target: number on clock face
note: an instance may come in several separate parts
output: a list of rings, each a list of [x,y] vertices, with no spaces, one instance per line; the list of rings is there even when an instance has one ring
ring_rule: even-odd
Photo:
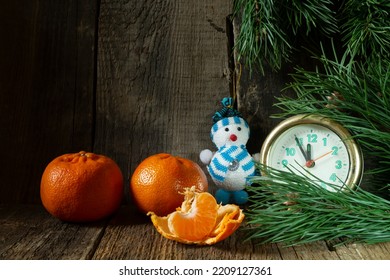
[[[314,124],[300,124],[288,129],[282,133],[274,143],[270,149],[268,165],[279,170],[286,170],[290,165],[301,171],[305,169],[308,171],[308,176],[312,175],[312,179],[316,181],[315,177],[319,178],[323,187],[327,188],[328,184],[343,186],[348,176],[350,168],[350,158],[346,147],[341,138],[334,132],[326,127]]]

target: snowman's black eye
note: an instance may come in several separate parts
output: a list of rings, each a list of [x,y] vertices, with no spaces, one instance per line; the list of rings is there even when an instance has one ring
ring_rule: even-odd
[[[225,131],[228,132],[229,130],[229,128],[225,128]]]
[[[240,131],[241,131],[241,127],[238,127],[237,130]]]

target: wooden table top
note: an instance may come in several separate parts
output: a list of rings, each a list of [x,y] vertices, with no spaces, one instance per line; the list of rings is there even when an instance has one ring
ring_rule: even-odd
[[[365,260],[381,260],[389,259],[390,243],[385,243],[372,245],[362,244],[352,244],[335,247],[326,242],[316,242],[305,245],[286,247],[280,244],[271,244],[257,245],[252,242],[242,242],[245,236],[244,231],[240,229],[227,239],[211,246],[199,246],[182,244],[162,237],[155,229],[147,216],[137,212],[134,208],[127,206],[122,207],[114,216],[107,220],[88,224],[78,224],[62,222],[48,214],[42,206],[32,205],[1,205],[0,210],[0,259],[85,259],[124,260],[128,259],[147,260],[258,260]]]

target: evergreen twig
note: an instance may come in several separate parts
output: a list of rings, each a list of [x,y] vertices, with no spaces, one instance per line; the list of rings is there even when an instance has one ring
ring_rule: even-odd
[[[268,174],[265,176],[255,176],[250,179],[252,185],[246,188],[250,193],[250,206],[246,211],[246,220],[249,225],[243,229],[247,231],[247,239],[259,243],[281,243],[288,246],[324,240],[340,243],[356,242],[373,243],[390,241],[390,201],[358,188],[354,190],[340,191],[329,191],[303,176],[258,165],[257,167]]]
[[[379,56],[384,57],[389,57],[390,49],[390,1],[386,0],[364,0],[346,0],[341,10],[340,16],[343,23],[341,26],[343,40],[347,47],[347,52],[352,58],[359,57],[365,59],[377,59]]]
[[[298,114],[319,114],[333,119],[341,123],[354,134],[355,138],[361,146],[364,154],[370,155],[376,162],[376,167],[371,169],[370,173],[386,173],[390,171],[390,60],[380,58],[366,63],[360,62],[349,63],[344,56],[340,61],[329,59],[324,55],[318,59],[325,68],[320,71],[308,71],[298,68],[296,73],[292,74],[293,82],[285,89],[293,89],[297,96],[293,98],[284,96],[280,97],[275,105],[283,112],[273,117],[285,117]]]
[[[236,42],[236,47],[239,57],[239,61],[243,56],[245,59],[245,63],[251,70],[253,66],[257,66],[261,73],[264,73],[265,65],[270,65],[272,69],[279,70],[283,62],[289,61],[294,47],[295,36],[301,31],[308,35],[312,29],[319,29],[327,34],[331,34],[337,31],[335,14],[330,7],[333,1],[327,0],[288,0],[284,1],[262,0],[234,0],[234,15],[241,18],[240,32]]]
[[[390,83],[390,2],[383,0],[343,0],[340,9],[334,9],[340,1],[322,0],[287,0],[283,1],[263,0],[234,0],[235,15],[241,16],[240,34],[236,41],[236,48],[239,58],[244,58],[246,66],[250,68],[256,67],[264,74],[265,65],[269,65],[274,70],[279,70],[283,62],[289,61],[295,49],[295,36],[301,34],[309,35],[313,30],[320,31],[329,37],[340,35],[345,48],[337,51],[342,54],[340,59],[333,47],[334,58],[330,60],[322,49],[322,56],[316,58],[322,67],[316,71],[308,71],[300,68],[292,75],[293,81],[286,89],[292,89],[296,94],[295,98],[279,97],[277,105],[283,112],[273,117],[285,117],[298,114],[320,114],[338,121],[351,131],[363,150],[363,154],[375,160],[375,167],[369,172],[379,178],[385,178],[390,169]],[[330,192],[299,172],[286,172],[259,165],[257,167],[268,175],[249,178],[252,184],[246,188],[250,194],[250,203],[246,210],[248,238],[262,243],[281,242],[287,245],[293,245],[322,240],[341,242],[360,242],[373,243],[390,241],[390,201],[359,188],[354,190]],[[389,191],[390,183],[385,182],[385,187],[380,179],[382,185],[373,187]]]
[[[279,70],[284,62],[289,62],[295,50],[303,48],[312,49],[312,46],[295,45],[303,41],[297,40],[298,35],[308,38],[315,32],[322,34],[329,38],[341,38],[345,48],[338,51],[349,56],[354,60],[375,60],[379,57],[389,57],[390,51],[390,2],[386,0],[347,0],[341,1],[337,0],[286,0],[282,1],[264,0],[233,0],[234,16],[241,18],[240,31],[235,45],[238,55],[238,60],[245,59],[245,64],[251,71],[255,66],[263,75],[267,64],[274,70]]]

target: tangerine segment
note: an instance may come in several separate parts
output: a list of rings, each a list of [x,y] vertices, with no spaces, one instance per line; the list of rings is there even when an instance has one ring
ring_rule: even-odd
[[[151,215],[151,220],[153,224],[159,233],[163,236],[168,239],[174,240],[183,243],[192,244],[195,242],[184,240],[180,238],[173,233],[171,231],[168,225],[168,216],[161,217],[149,211],[148,215]]]
[[[187,195],[193,196],[191,198],[184,201],[182,207],[175,212],[171,213],[168,219],[168,225],[171,232],[183,239],[190,241],[194,241],[201,240],[208,236],[213,230],[216,223],[218,206],[214,197],[209,193],[205,192],[196,194],[195,196],[187,192]]]
[[[151,212],[147,213],[151,216],[152,223],[160,234],[169,239],[187,244],[206,245],[211,245],[227,238],[237,230],[244,218],[243,212],[237,205],[229,204],[222,206],[216,203],[215,199],[208,193],[198,193],[193,189],[186,189],[185,199],[181,207],[174,212],[164,217],[160,217]],[[215,215],[215,219],[211,219],[213,210],[208,209],[216,209]],[[196,225],[197,226],[203,229],[200,231],[195,230]],[[202,207],[209,203],[207,210]],[[203,212],[205,216],[211,215],[207,218],[203,217]],[[197,218],[199,222],[194,222]]]

